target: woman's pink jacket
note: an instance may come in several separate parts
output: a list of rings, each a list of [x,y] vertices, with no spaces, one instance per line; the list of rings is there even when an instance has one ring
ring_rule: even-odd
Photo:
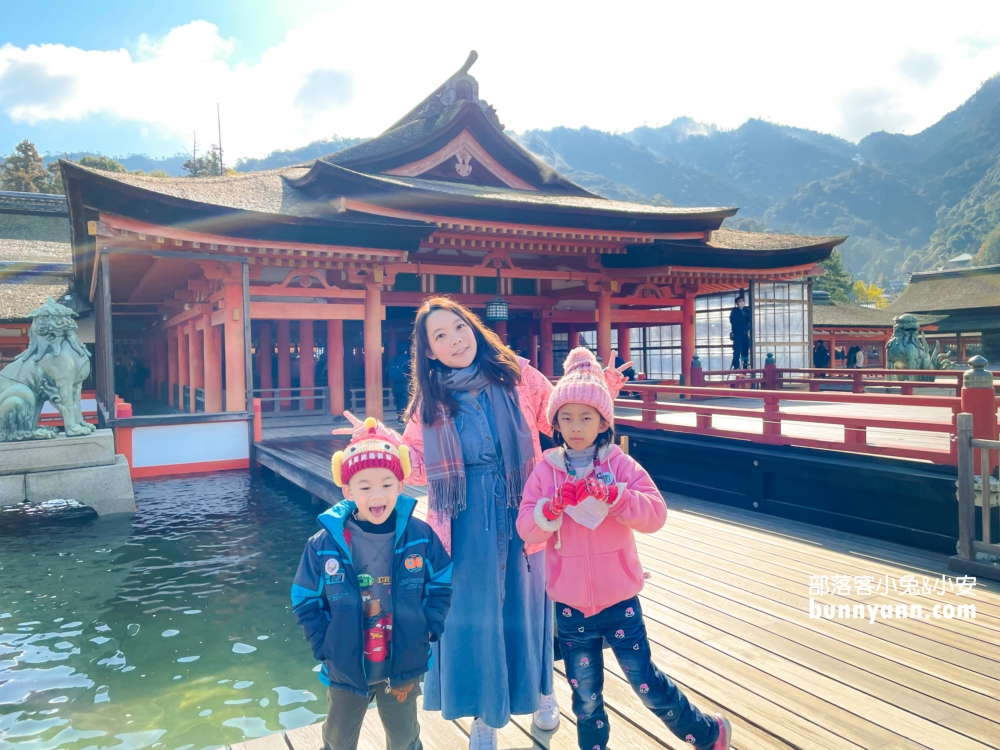
[[[552,427],[546,420],[546,413],[553,386],[546,376],[530,365],[528,359],[518,358],[522,377],[518,389],[521,410],[532,433],[536,462],[541,461],[542,453],[539,441],[539,432],[551,435]],[[419,416],[415,417],[408,422],[403,434],[403,442],[409,446],[412,466],[411,473],[405,482],[415,485],[426,485],[422,425]],[[426,520],[441,540],[449,554],[451,553],[451,518],[437,514],[429,510]],[[626,379],[614,369],[607,369],[604,374],[612,398],[616,397]],[[526,554],[532,554],[543,549],[545,544],[526,544]],[[420,410],[413,410],[418,415]]]
[[[588,617],[638,594],[643,587],[644,576],[632,532],[655,533],[665,524],[667,511],[664,499],[648,474],[636,461],[614,445],[608,445],[598,452],[599,473],[612,475],[604,480],[618,485],[619,494],[602,523],[594,531],[578,523],[566,513],[552,522],[544,517],[542,507],[568,479],[563,450],[557,448],[545,452],[543,459],[535,468],[526,485],[519,511],[517,530],[527,544],[546,543],[546,591],[552,600],[580,611]],[[594,472],[592,468],[578,478],[583,478]]]

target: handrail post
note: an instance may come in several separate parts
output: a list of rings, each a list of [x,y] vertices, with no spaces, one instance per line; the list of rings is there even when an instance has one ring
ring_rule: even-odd
[[[959,556],[968,561],[972,556],[972,538],[975,527],[974,450],[972,446],[974,420],[972,414],[963,412],[956,416],[958,452],[958,494],[959,516]],[[988,492],[984,492],[984,504],[989,502]],[[988,487],[988,476],[984,482],[984,487]]]
[[[855,369],[852,373],[852,393],[864,393],[864,385],[862,379],[862,371]]]
[[[764,388],[767,390],[778,390],[779,388],[777,373],[777,368],[774,354],[769,352],[766,356],[764,367]]]
[[[992,373],[987,369],[988,361],[978,354],[969,360],[970,369],[964,373],[961,403],[962,411],[972,414],[973,437],[979,439],[996,440],[998,427],[996,412],[996,401]],[[987,483],[990,473],[991,463],[988,459],[986,466],[982,466],[980,461],[974,460],[974,472],[981,474]]]
[[[691,379],[690,387],[702,387],[705,385],[705,381],[702,366],[698,355],[694,355],[692,358],[691,367]]]
[[[780,409],[779,398],[778,394],[771,394],[769,393],[764,395],[763,424],[763,436],[781,437]]]
[[[648,390],[641,391],[641,400],[644,406],[641,415],[642,424],[651,423],[650,426],[655,426],[656,418],[656,413],[655,409],[648,409],[647,405],[655,402],[656,393]],[[692,368],[692,373],[695,371]]]

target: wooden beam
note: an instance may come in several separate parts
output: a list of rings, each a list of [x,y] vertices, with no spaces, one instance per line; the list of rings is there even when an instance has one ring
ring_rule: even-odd
[[[164,324],[164,328],[168,328],[185,323],[190,319],[198,317],[206,313],[211,311],[211,305],[207,303],[192,304],[189,310],[183,310],[173,317],[167,320]]]
[[[264,242],[203,233],[173,227],[154,225],[113,214],[100,213],[101,220],[116,230],[125,230],[128,236],[113,240],[129,242],[144,241],[137,235],[144,235],[149,242],[158,237],[198,244],[189,252],[193,259],[203,258],[211,259],[213,254],[232,258],[236,251],[227,251],[227,247],[252,249],[256,256],[259,252],[262,257],[278,249],[298,251],[302,253],[313,253],[317,255],[278,255],[284,260],[351,260],[365,262],[375,262],[380,259],[393,260],[406,260],[407,251],[389,249],[310,244],[290,242]],[[130,237],[134,231],[136,238]]]
[[[338,288],[326,289],[322,287],[312,287],[308,288],[254,285],[250,287],[251,297],[260,296],[301,297],[335,299],[354,299],[363,300],[366,292],[362,289],[342,289]]]
[[[418,259],[405,263],[389,263],[384,266],[386,274],[406,273],[417,274],[473,276],[494,278],[497,269],[457,264],[427,263]],[[502,273],[505,278],[525,278],[570,281],[598,281],[603,278],[601,273],[588,272],[580,270],[562,271],[554,271],[532,268],[505,268]]]
[[[250,301],[250,313],[252,319],[269,320],[365,320],[365,306],[361,304],[321,304]],[[381,320],[385,320],[385,306],[381,305],[380,310]]]
[[[682,314],[680,310],[644,310],[622,309],[611,309],[611,324],[618,324],[666,325],[673,324],[680,324],[682,320]]]

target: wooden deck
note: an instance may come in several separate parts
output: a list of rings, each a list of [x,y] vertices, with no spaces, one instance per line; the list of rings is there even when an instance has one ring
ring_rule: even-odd
[[[947,571],[947,557],[820,528],[669,495],[669,522],[658,534],[637,537],[643,563],[650,576],[641,598],[655,660],[703,711],[723,711],[733,720],[735,749],[743,750],[852,748],[965,750],[1000,747],[1000,583],[977,584],[974,597],[932,593],[909,596],[901,594],[818,598],[824,603],[920,603],[929,616],[933,605],[975,603],[976,619],[827,620],[809,618],[810,576],[866,576],[898,582],[906,574],[940,579]],[[609,710],[613,748],[689,750],[690,746],[674,738],[643,706],[628,686],[609,651],[605,695]],[[530,716],[518,717],[498,734],[502,750],[541,748],[575,750],[576,740],[568,686],[557,661],[556,688],[564,720],[556,733],[531,736]],[[445,721],[437,713],[421,713],[422,737],[426,750],[448,750],[467,747],[469,720]],[[235,750],[315,750],[321,747],[319,724],[233,746]],[[374,750],[386,747],[375,710],[366,719],[360,748]]]

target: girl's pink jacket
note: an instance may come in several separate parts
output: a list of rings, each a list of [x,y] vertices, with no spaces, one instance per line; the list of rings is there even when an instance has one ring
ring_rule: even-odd
[[[587,617],[634,596],[643,588],[644,577],[632,531],[655,533],[665,524],[667,511],[664,499],[648,474],[636,461],[614,445],[608,445],[598,452],[599,473],[610,475],[620,491],[606,518],[594,531],[581,525],[565,513],[553,522],[543,517],[542,508],[568,478],[562,449],[547,450],[526,484],[517,522],[518,532],[527,544],[546,543],[546,591],[552,600],[579,610]],[[592,468],[578,478],[584,478],[593,472]]]
[[[542,453],[539,441],[539,432],[552,435],[552,426],[546,422],[546,413],[553,386],[546,376],[530,365],[529,360],[519,357],[518,361],[521,368],[522,378],[518,390],[521,409],[527,423],[531,429],[536,461],[541,462]],[[412,470],[405,483],[415,485],[426,485],[422,425],[418,416],[407,423],[402,439],[409,446]],[[443,543],[447,552],[451,555],[451,518],[439,516],[428,509],[427,521]],[[605,380],[614,399],[617,395],[626,378],[611,367],[605,371]],[[526,545],[526,554],[532,554],[545,548],[544,542]]]

